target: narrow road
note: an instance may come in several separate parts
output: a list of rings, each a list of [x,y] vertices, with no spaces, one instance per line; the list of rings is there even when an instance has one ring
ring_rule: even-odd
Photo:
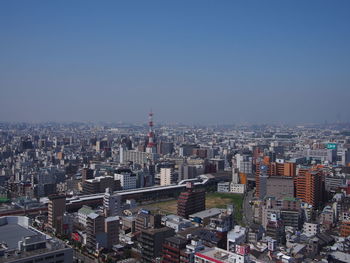
[[[78,251],[74,249],[73,256],[74,261],[72,262],[85,263],[95,263],[99,261],[96,259],[92,259],[92,257],[90,257],[81,253]]]

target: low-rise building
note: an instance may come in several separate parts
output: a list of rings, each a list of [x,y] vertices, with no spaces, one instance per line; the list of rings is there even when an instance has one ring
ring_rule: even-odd
[[[319,225],[315,223],[311,223],[305,222],[303,226],[303,233],[308,236],[315,236],[318,232],[319,234]]]
[[[217,185],[217,192],[226,193],[230,192],[230,184],[232,183],[228,182],[219,182]]]
[[[244,184],[239,184],[231,183],[230,186],[230,191],[231,193],[244,194],[246,190],[246,185]]]
[[[13,263],[39,262],[46,263],[52,262],[61,263],[68,263],[73,262],[73,249],[67,246],[61,241],[55,238],[52,238],[30,226],[30,220],[28,217],[20,216],[9,216],[5,217],[0,217],[0,263],[10,262]]]
[[[167,215],[162,218],[162,221],[164,225],[175,230],[175,232],[181,231],[192,226],[192,224],[190,220],[188,220],[176,215]]]
[[[233,252],[237,251],[236,250],[236,245],[239,245],[245,243],[247,238],[247,230],[246,228],[239,225],[236,225],[233,230],[229,231],[227,235],[227,250]]]
[[[235,263],[244,263],[249,262],[249,246],[237,246],[236,250],[235,252],[231,252],[218,248],[208,248],[195,254],[195,262],[198,263],[230,263],[234,262]]]
[[[86,227],[87,225],[87,219],[88,215],[94,212],[94,211],[91,207],[87,206],[84,205],[83,207],[78,210],[77,215],[78,219],[78,223]]]
[[[212,208],[210,209],[209,209],[199,212],[189,215],[189,219],[193,222],[198,224],[201,225],[205,226],[209,224],[211,218],[219,216],[223,211],[223,209],[216,208]]]

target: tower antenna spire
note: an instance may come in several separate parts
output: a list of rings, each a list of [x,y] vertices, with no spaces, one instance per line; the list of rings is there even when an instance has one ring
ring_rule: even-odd
[[[146,152],[151,153],[156,153],[155,140],[155,135],[153,129],[154,124],[153,121],[153,112],[151,107],[149,114],[149,119],[148,124],[149,128],[148,135],[148,141],[146,149]]]

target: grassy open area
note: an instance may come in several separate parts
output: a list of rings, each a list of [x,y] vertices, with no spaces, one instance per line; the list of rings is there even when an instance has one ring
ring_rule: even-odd
[[[146,205],[142,205],[143,208],[148,209],[158,209],[163,214],[176,214],[177,212],[177,200],[171,200],[167,201],[163,201],[150,204]]]
[[[241,223],[242,221],[242,213],[243,199],[243,195],[228,193],[220,193],[214,192],[212,193],[207,193],[206,198],[206,207],[207,209],[215,207],[220,208],[226,208],[228,204],[234,204],[235,218],[236,223]]]
[[[0,203],[6,203],[11,201],[5,197],[0,197]]]
[[[227,193],[219,193],[213,192],[215,193],[206,193],[206,209],[215,208],[213,207],[221,208],[225,208],[229,204],[233,204],[235,209],[235,216],[236,222],[241,223],[242,221],[242,211],[243,197],[242,195]],[[161,213],[168,214],[177,214],[177,200],[170,200],[168,201],[158,202],[144,206],[143,207],[147,209],[148,208],[158,209]]]

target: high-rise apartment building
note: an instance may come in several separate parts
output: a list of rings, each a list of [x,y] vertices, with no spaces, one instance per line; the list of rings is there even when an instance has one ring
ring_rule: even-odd
[[[181,164],[180,166],[179,164],[178,175],[178,180],[181,181],[181,180],[195,178],[197,175],[197,170],[196,166],[192,165],[185,164]]]
[[[181,250],[186,248],[187,243],[186,239],[180,236],[179,237],[175,236],[171,237],[167,237],[163,243],[162,256],[162,263],[179,263],[181,259]]]
[[[161,168],[160,171],[160,185],[163,186],[170,185],[174,183],[175,183],[174,177],[173,174],[173,169],[171,168]]]
[[[193,184],[191,183],[187,183],[186,188],[187,186],[187,191],[181,193],[178,199],[177,208],[177,214],[187,219],[189,215],[195,213],[205,210],[205,191],[203,190],[194,190],[193,188]]]
[[[156,258],[160,258],[162,250],[162,245],[165,239],[169,237],[174,235],[175,233],[173,229],[166,227],[161,227],[163,228],[146,229],[142,230],[141,233],[140,240],[141,248],[142,262],[155,262]]]
[[[295,179],[296,197],[302,199],[303,201],[316,207],[321,203],[322,199],[323,190],[322,183],[322,175],[321,171],[317,170],[313,170],[309,168],[302,168],[298,170],[298,174]]]
[[[121,195],[117,194],[113,194],[113,193],[110,188],[107,188],[103,199],[103,205],[106,217],[107,216],[117,216],[121,215],[122,211],[122,200]]]
[[[119,240],[119,217],[117,216],[110,216],[106,218],[105,219],[104,225],[105,223],[104,230],[105,234],[106,232],[106,236],[105,247],[108,249],[112,249],[113,245],[114,245],[118,244]]]
[[[172,154],[174,151],[174,144],[175,143],[171,142],[160,141],[157,146],[157,152],[162,155]]]
[[[159,154],[155,153],[143,152],[144,151],[131,150],[123,149],[121,155],[120,155],[122,159],[121,160],[120,159],[121,163],[126,163],[131,162],[135,164],[144,165],[152,161],[152,162],[158,159],[159,158]]]
[[[247,154],[236,154],[233,160],[233,168],[238,168],[240,172],[247,174],[252,174],[253,170],[253,159],[251,155]]]
[[[104,230],[104,218],[102,215],[95,213],[90,213],[87,218],[86,239],[86,247],[90,250],[95,251],[97,247],[97,243],[101,243],[99,241],[99,237],[103,236]]]
[[[66,210],[66,197],[63,195],[51,195],[53,196],[49,196],[48,209],[48,223],[50,228],[55,230],[58,233],[62,233],[63,229],[63,217],[64,213]]]
[[[90,213],[87,218],[86,237],[86,246],[89,250],[94,251],[100,247],[104,247],[105,248],[110,249],[119,242],[119,217],[117,216],[104,217],[102,214],[94,213]]]

